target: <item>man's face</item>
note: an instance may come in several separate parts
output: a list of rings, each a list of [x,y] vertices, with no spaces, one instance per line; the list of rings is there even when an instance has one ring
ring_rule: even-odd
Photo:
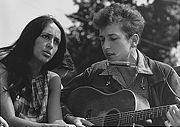
[[[114,23],[110,25],[109,25],[102,29],[100,29],[100,37],[102,49],[104,53],[104,54],[109,61],[127,61],[128,59],[129,54],[131,50],[131,44],[130,42],[131,40],[127,38],[125,32],[120,28],[119,24]]]

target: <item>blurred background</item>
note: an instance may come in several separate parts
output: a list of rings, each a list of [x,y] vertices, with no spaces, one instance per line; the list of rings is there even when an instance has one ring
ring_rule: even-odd
[[[105,59],[101,49],[99,40],[97,39],[98,31],[93,28],[92,23],[92,18],[94,14],[100,9],[108,5],[113,2],[126,3],[130,4],[135,7],[141,12],[144,17],[146,21],[146,25],[142,37],[142,39],[138,47],[138,49],[151,58],[157,60],[167,63],[172,66],[180,65],[180,4],[180,0],[1,0],[0,3],[0,47],[7,46],[15,42],[19,36],[22,30],[29,21],[38,16],[44,14],[52,14],[60,21],[66,32],[68,41],[67,46],[68,50],[71,55],[77,73],[81,72],[93,63],[100,60]]]

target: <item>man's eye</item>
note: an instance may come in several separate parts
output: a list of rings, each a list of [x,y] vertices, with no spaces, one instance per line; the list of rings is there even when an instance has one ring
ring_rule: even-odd
[[[111,37],[110,40],[114,41],[118,38],[115,37]]]

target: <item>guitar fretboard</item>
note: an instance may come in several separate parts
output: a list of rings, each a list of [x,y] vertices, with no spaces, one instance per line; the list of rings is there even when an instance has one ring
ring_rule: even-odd
[[[149,109],[136,111],[132,111],[121,113],[119,115],[120,124],[122,125],[125,124],[134,123],[139,121],[143,121],[145,120],[157,118],[165,115],[168,110],[170,105],[166,105],[168,106],[162,106]]]
[[[156,107],[152,108],[143,110],[135,111],[122,112],[120,113],[107,115],[105,116],[106,121],[104,122],[114,122],[112,121],[116,122],[119,121],[119,124],[122,125],[128,124],[135,123],[139,121],[144,121],[150,119],[152,119],[164,116],[167,112],[170,106],[171,105],[167,105],[165,106]],[[104,119],[104,117],[100,116],[102,117],[97,117],[87,118],[87,120],[91,121],[93,123],[101,123]]]

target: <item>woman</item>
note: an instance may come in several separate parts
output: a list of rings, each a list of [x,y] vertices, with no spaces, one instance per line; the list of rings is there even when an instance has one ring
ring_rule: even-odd
[[[74,126],[66,124],[63,120],[61,112],[60,103],[60,99],[61,82],[60,78],[56,73],[49,71],[59,66],[63,59],[66,47],[66,43],[64,30],[60,24],[56,19],[49,15],[45,15],[36,18],[27,24],[17,41],[11,46],[2,48],[1,47],[0,51],[9,52],[4,58],[0,60],[0,78],[1,94],[0,92],[1,100],[1,116],[6,120],[10,127],[26,127],[24,126],[33,127],[51,127]]]

